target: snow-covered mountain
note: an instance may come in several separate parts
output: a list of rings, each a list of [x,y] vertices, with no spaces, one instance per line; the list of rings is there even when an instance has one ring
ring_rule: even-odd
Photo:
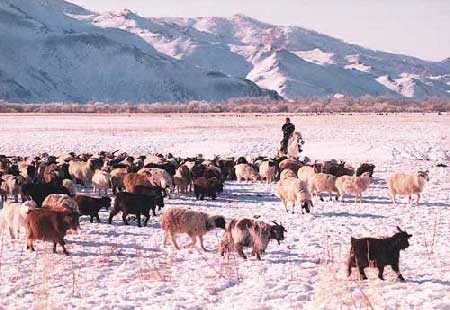
[[[91,12],[63,1],[55,0],[1,0],[0,5],[0,99],[23,102],[52,101],[84,102],[93,100],[117,102],[142,102],[175,101],[193,99],[220,100],[233,97],[279,96],[273,91],[263,90],[251,81],[238,77],[231,77],[225,74],[196,66],[161,53],[138,36],[120,29],[99,27],[86,20],[95,17]],[[71,16],[84,16],[77,19]]]
[[[425,61],[413,57],[370,50],[301,27],[274,26],[243,15],[236,15],[230,18],[207,17],[195,18],[144,18],[128,10],[116,12],[94,13],[60,0],[2,0],[0,9],[0,98],[24,101],[87,101],[91,100],[140,102],[169,101],[192,99],[223,99],[236,96],[277,96],[276,92],[286,98],[340,94],[349,96],[374,95],[386,95],[422,98],[428,96],[450,96],[450,59],[440,62]]]

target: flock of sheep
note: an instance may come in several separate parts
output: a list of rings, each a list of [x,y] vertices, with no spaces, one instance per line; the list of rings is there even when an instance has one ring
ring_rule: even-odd
[[[86,215],[100,222],[99,209],[111,209],[110,191],[115,197],[108,221],[110,225],[115,215],[122,213],[123,222],[128,226],[131,215],[136,218],[138,226],[141,226],[141,216],[145,216],[144,227],[150,218],[150,210],[156,216],[156,206],[160,211],[164,206],[164,200],[180,193],[194,192],[197,199],[211,198],[216,199],[223,191],[225,180],[277,182],[276,193],[287,210],[290,205],[293,214],[296,206],[310,213],[314,195],[322,199],[321,194],[327,193],[332,201],[333,194],[343,202],[344,195],[355,195],[355,202],[362,201],[362,195],[369,187],[375,166],[364,162],[356,169],[336,160],[324,161],[299,160],[285,157],[277,158],[258,157],[252,160],[244,158],[215,158],[207,161],[200,156],[192,158],[176,158],[170,154],[166,156],[160,154],[135,157],[122,153],[102,151],[95,155],[71,153],[56,157],[45,153],[33,158],[11,157],[0,155],[0,191],[3,204],[0,221],[0,231],[9,233],[12,238],[19,238],[21,229],[26,231],[27,248],[34,250],[33,241],[38,240],[53,242],[55,251],[58,243],[67,255],[64,238],[68,230],[76,230],[79,226],[79,216]],[[207,232],[217,228],[225,229],[219,253],[237,252],[241,257],[246,258],[243,249],[250,246],[253,255],[260,259],[271,240],[283,241],[286,230],[281,223],[273,222],[269,223],[247,218],[226,220],[222,215],[213,215],[181,208],[170,208],[161,213],[160,219],[161,227],[164,231],[164,246],[170,238],[174,248],[180,248],[176,240],[177,234],[186,233],[191,239],[190,247],[196,246],[197,237],[203,250],[203,237]],[[417,196],[416,204],[428,178],[428,171],[419,171],[415,174],[394,174],[387,178],[386,182],[394,204],[397,195]],[[86,187],[93,186],[96,197],[77,193],[76,183]],[[8,195],[15,199],[14,203],[8,200]],[[23,203],[17,203],[20,194]]]

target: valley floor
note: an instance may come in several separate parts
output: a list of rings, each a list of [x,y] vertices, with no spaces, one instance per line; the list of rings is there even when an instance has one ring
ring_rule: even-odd
[[[311,214],[288,214],[275,195],[275,184],[226,182],[224,193],[215,201],[197,201],[189,194],[178,195],[166,201],[166,207],[184,207],[232,218],[260,216],[265,221],[280,220],[287,229],[287,238],[279,245],[273,240],[261,262],[251,258],[245,261],[236,256],[223,258],[216,252],[223,231],[210,232],[206,238],[207,254],[196,248],[177,251],[170,247],[163,248],[159,218],[152,217],[147,227],[138,228],[135,222],[126,227],[117,215],[112,225],[106,224],[107,214],[104,210],[101,215],[102,223],[89,223],[88,218],[82,218],[81,232],[67,236],[67,247],[72,255],[52,254],[50,243],[37,243],[37,253],[25,251],[23,240],[10,240],[6,233],[0,239],[0,309],[172,309],[450,309],[450,168],[435,168],[436,163],[450,164],[450,115],[325,115],[320,116],[291,116],[292,121],[302,133],[306,141],[303,154],[313,159],[343,159],[355,165],[361,161],[368,161],[377,165],[370,189],[363,194],[363,204],[354,204],[351,196],[343,203],[317,200]],[[53,153],[112,150],[126,151],[131,154],[168,153],[183,157],[202,153],[207,158],[219,154],[225,156],[243,156],[274,155],[280,139],[283,115],[208,115],[0,115],[0,154],[17,155],[34,155],[41,152]],[[398,226],[413,235],[409,248],[401,253],[400,267],[406,283],[397,282],[390,267],[385,270],[385,281],[379,280],[374,269],[367,269],[369,280],[359,282],[356,269],[348,279],[345,264],[348,256],[351,236],[391,236]],[[420,168],[430,169],[430,181],[427,185],[420,205],[409,206],[404,198],[395,206],[391,205],[384,178],[394,172],[414,172]],[[187,244],[189,239],[179,237],[180,243]]]

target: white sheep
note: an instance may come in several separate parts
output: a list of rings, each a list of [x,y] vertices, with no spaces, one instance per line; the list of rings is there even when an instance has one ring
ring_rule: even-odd
[[[311,194],[319,196],[322,201],[323,200],[320,194],[323,192],[329,193],[330,200],[332,200],[332,193],[339,195],[339,192],[335,185],[336,181],[336,177],[332,175],[323,173],[314,173],[308,177],[307,185],[309,190]]]
[[[93,160],[92,158],[87,161],[88,162],[78,161],[74,161],[74,160],[69,162],[69,173],[74,180],[77,179],[81,180],[84,186],[90,184],[95,171],[93,170],[95,169]]]
[[[238,164],[236,165],[235,166],[235,172],[237,180],[238,181],[244,180],[247,181],[255,181],[258,179],[258,175],[256,171],[253,167],[248,164]]]
[[[275,179],[278,169],[276,162],[268,160],[264,160],[266,161],[262,161],[259,167],[259,174],[263,180],[264,178],[268,184],[272,182],[276,180]]]
[[[277,185],[277,194],[280,199],[288,212],[288,203],[292,203],[292,213],[294,213],[295,206],[298,205],[301,207],[302,215],[304,208],[308,214],[312,205],[311,196],[308,190],[307,186],[305,182],[295,177],[287,177],[280,180]]]
[[[225,218],[222,216],[210,216],[204,212],[200,212],[179,208],[171,208],[162,213],[160,219],[161,227],[164,231],[164,245],[166,247],[169,236],[170,236],[172,243],[176,249],[180,249],[176,241],[176,234],[185,233],[191,238],[191,243],[186,247],[191,247],[195,246],[197,236],[200,241],[201,248],[206,251],[206,250],[203,244],[203,237],[207,232],[216,228],[220,228],[225,229]]]
[[[25,229],[25,220],[29,209],[38,207],[34,201],[26,201],[26,202],[19,204],[18,203],[6,202],[3,209],[0,220],[0,231],[4,232],[8,229],[10,234],[11,239],[17,239],[19,236],[21,227]]]
[[[352,176],[342,176],[337,178],[335,184],[339,192],[340,200],[342,203],[344,200],[344,194],[350,194],[355,195],[355,204],[358,200],[362,203],[362,193],[367,190],[370,184],[370,176],[369,172],[364,172],[360,177]]]
[[[417,199],[416,204],[418,204],[420,199],[421,192],[422,192],[427,181],[429,181],[428,171],[419,171],[415,174],[408,174],[400,173],[392,175],[386,179],[387,186],[393,202],[395,205],[396,201],[396,194],[408,195],[409,199],[409,203],[411,203],[412,195],[417,195]]]
[[[111,178],[110,174],[106,171],[97,169],[94,174],[92,178],[92,183],[94,187],[94,195],[98,190],[98,194],[101,195],[101,191],[103,190],[105,195],[109,194],[108,193],[108,189],[111,188]]]

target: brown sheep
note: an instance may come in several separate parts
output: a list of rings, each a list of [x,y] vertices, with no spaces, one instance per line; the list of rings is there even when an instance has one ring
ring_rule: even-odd
[[[199,238],[201,247],[205,252],[206,250],[203,244],[203,237],[207,232],[217,228],[225,229],[225,217],[218,215],[214,216],[210,216],[206,213],[188,210],[180,208],[171,208],[162,213],[160,220],[162,229],[164,230],[164,246],[166,246],[169,236],[170,236],[172,243],[176,249],[180,249],[176,241],[176,235],[182,233],[188,234],[191,239],[191,243],[186,247],[191,247],[195,246],[197,237]]]

